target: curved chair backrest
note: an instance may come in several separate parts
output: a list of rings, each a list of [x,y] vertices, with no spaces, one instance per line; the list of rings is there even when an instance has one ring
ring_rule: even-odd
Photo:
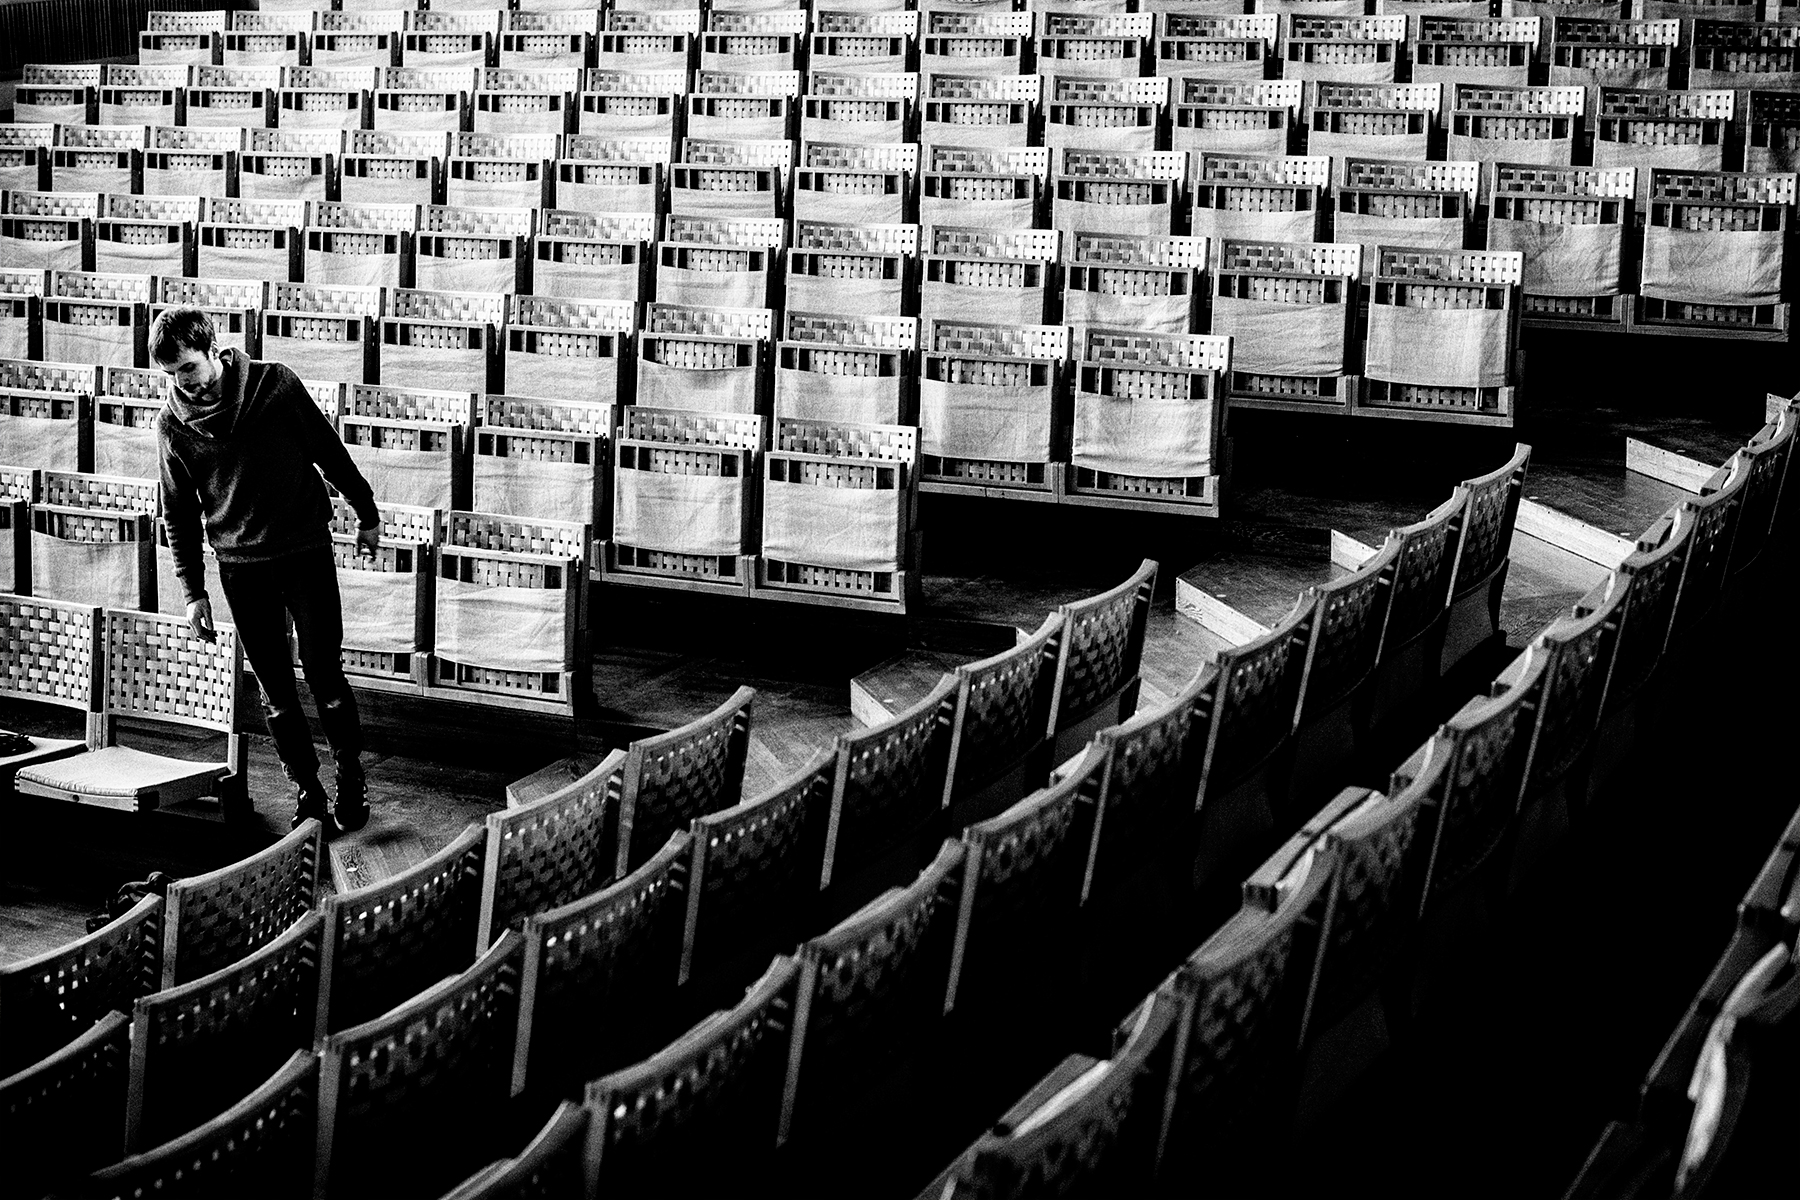
[[[1641,547],[1621,562],[1612,587],[1624,591],[1623,608],[1602,713],[1613,711],[1636,695],[1658,664],[1669,643],[1694,524],[1671,517],[1658,523],[1664,535],[1660,543],[1648,549]]]
[[[585,1139],[589,1121],[588,1111],[575,1101],[562,1101],[543,1128],[516,1158],[501,1161],[445,1195],[442,1200],[552,1200],[585,1196]]]
[[[1198,783],[1209,727],[1205,703],[1214,693],[1219,669],[1210,664],[1203,666],[1183,690],[1154,711],[1140,712],[1122,724],[1101,730],[1096,739],[1107,759],[1082,886],[1081,902],[1130,878],[1169,838],[1177,838],[1197,803]]]
[[[1384,618],[1379,660],[1386,661],[1429,629],[1445,613],[1459,542],[1462,515],[1467,506],[1467,490],[1458,486],[1451,497],[1419,522],[1392,530],[1387,541],[1396,545],[1387,610]]]
[[[1748,479],[1746,474],[1726,467],[1719,473],[1725,475],[1719,486],[1696,499],[1683,501],[1677,509],[1676,524],[1692,523],[1693,529],[1671,633],[1672,638],[1692,628],[1713,609],[1720,597],[1726,579]]]
[[[1293,731],[1311,608],[1298,603],[1276,627],[1247,643],[1221,651],[1216,660],[1218,675],[1211,708],[1205,759],[1200,770],[1201,799],[1213,788],[1230,785],[1266,760]]]
[[[1001,654],[957,668],[956,708],[944,802],[947,806],[1016,768],[1042,744],[1048,721],[1064,619],[1059,613],[1053,613],[1029,636]]]
[[[1265,1050],[1273,1053],[1291,1004],[1297,1008],[1310,959],[1297,934],[1302,917],[1311,911],[1326,878],[1315,865],[1282,889],[1274,912],[1260,905],[1245,905],[1188,958],[1176,974],[1172,985],[1184,1001],[1183,1019],[1189,1031],[1180,1065],[1175,1116],[1205,1129],[1213,1116],[1226,1111]],[[1280,1047],[1291,1050],[1291,1040]]]
[[[677,984],[686,905],[682,887],[692,834],[680,831],[638,869],[596,894],[526,919],[519,1025],[512,1084],[515,1095],[529,1087],[547,1097],[558,1087],[578,1091],[581,1082],[632,1061],[661,1041],[654,1034]]]
[[[959,686],[956,676],[945,675],[930,693],[909,709],[880,724],[834,739],[836,765],[819,884],[823,888],[887,852],[934,821],[942,811]]]
[[[479,953],[507,929],[521,929],[526,915],[547,910],[599,889],[615,877],[616,792],[627,755],[616,750],[582,778],[530,804],[486,815],[487,842],[475,949]]]
[[[0,594],[0,696],[91,711],[98,707],[105,655],[103,647],[96,652],[101,609],[62,601]]]
[[[718,960],[740,961],[757,955],[764,962],[782,945],[788,945],[806,896],[817,889],[823,862],[823,837],[839,767],[835,751],[821,748],[803,768],[762,795],[725,810],[698,818],[692,828],[691,858],[688,868],[685,930],[680,977],[683,984]]]
[[[323,904],[325,927],[322,950],[320,996],[315,1022],[316,1038],[372,1019],[445,977],[463,970],[473,960],[487,838],[486,826],[471,825],[441,850],[412,867],[373,884],[327,897]]]
[[[1354,572],[1312,589],[1315,598],[1296,716],[1296,727],[1312,715],[1325,713],[1349,695],[1372,674],[1377,663],[1393,584],[1393,567],[1399,558],[1401,542],[1390,537],[1376,554]]]
[[[965,854],[962,844],[946,842],[933,862],[906,889],[896,889],[878,897],[830,931],[802,944],[793,1038],[782,1105],[781,1138],[785,1142],[797,1124],[806,1125],[809,1114],[827,1111],[848,1077],[857,1079],[859,1087],[888,1071],[942,1011],[958,912],[956,889]]]
[[[197,1128],[253,1089],[296,1050],[311,1045],[317,1003],[323,916],[316,911],[305,915],[281,936],[237,962],[203,978],[137,1000],[133,1017],[131,1073],[126,1126],[126,1151],[135,1153]]]
[[[1531,447],[1519,442],[1509,462],[1491,473],[1465,481],[1458,486],[1466,491],[1466,506],[1461,519],[1455,566],[1450,587],[1450,599],[1454,600],[1487,583],[1495,572],[1507,559],[1519,500],[1530,457]]]
[[[1784,407],[1777,421],[1765,425],[1733,459],[1733,470],[1746,476],[1738,531],[1734,541],[1730,573],[1735,574],[1754,563],[1769,540],[1794,445],[1799,441],[1800,411]]]
[[[1058,610],[1063,618],[1047,733],[1052,737],[1106,708],[1117,721],[1118,706],[1108,708],[1108,701],[1128,702],[1133,709],[1147,618],[1159,565],[1147,558],[1127,581],[1099,595],[1062,605]]]
[[[730,699],[707,715],[667,733],[633,742],[619,778],[618,839],[615,875],[623,875],[650,857],[673,833],[686,829],[694,819],[739,803],[755,689],[741,686]]]
[[[719,1181],[726,1191],[731,1180],[742,1181],[744,1168],[774,1153],[800,968],[792,958],[777,958],[734,1008],[707,1018],[688,1033],[642,1063],[588,1083],[584,1105],[589,1113],[589,1183],[597,1182],[603,1194],[629,1195],[652,1190],[675,1173]]]
[[[1469,701],[1434,737],[1429,755],[1443,754],[1445,761],[1438,795],[1440,806],[1422,899],[1422,911],[1437,897],[1456,887],[1489,860],[1509,832],[1520,805],[1522,778],[1535,710],[1542,693],[1547,657],[1537,648],[1528,649],[1520,675],[1502,695]]]
[[[522,937],[510,933],[502,937],[467,970],[436,985],[379,1018],[329,1036],[321,1046],[318,1136],[313,1189],[321,1195],[355,1191],[372,1196],[429,1195],[446,1189],[465,1177],[490,1137],[493,1115],[508,1099],[517,1020]],[[431,1147],[430,1154],[400,1153],[398,1147]]]
[[[19,1195],[40,1195],[59,1178],[74,1177],[119,1159],[123,1143],[125,1101],[130,1051],[130,1020],[124,1013],[110,1012],[79,1037],[33,1065],[0,1081],[0,1153],[6,1154],[8,1189]]]
[[[176,881],[168,888],[161,986],[167,988],[203,977],[235,962],[279,937],[316,905],[322,849],[321,823],[310,819],[277,843],[240,861],[206,874]]]
[[[998,816],[963,830],[965,854],[957,928],[945,1004],[946,1011],[954,1008],[965,969],[972,979],[1005,978],[1011,987],[1056,956],[1044,944],[1069,931],[1067,925],[1081,902],[1081,886],[1092,845],[1092,827],[1107,763],[1107,750],[1091,743],[1078,764],[1054,784],[1031,794]]]
[[[999,1127],[976,1143],[963,1179],[977,1195],[999,1199],[1070,1195],[1138,1195],[1149,1190],[1160,1161],[1171,1081],[1182,1040],[1182,1001],[1161,989],[1146,999],[1127,1021],[1128,1037],[1112,1059],[1093,1065],[1065,1087],[1043,1097],[1044,1102],[1012,1127]]]
[[[312,1170],[316,1139],[319,1059],[311,1050],[296,1050],[269,1079],[224,1112],[184,1135],[95,1172],[77,1194],[92,1200],[128,1200],[145,1195],[170,1200],[200,1200],[229,1195],[268,1197],[272,1200],[304,1200],[312,1195]]]
[[[0,1076],[25,1068],[67,1044],[111,1011],[129,1012],[137,999],[161,987],[164,898],[152,895],[140,900],[131,910],[99,930],[58,949],[0,968]]]
[[[237,695],[242,658],[235,629],[221,626],[214,641],[204,641],[193,633],[184,617],[108,608],[103,612],[105,663],[102,711],[108,715],[177,723],[226,732],[238,730]]]
[[[1525,795],[1534,794],[1564,774],[1583,752],[1598,729],[1601,707],[1625,604],[1626,588],[1610,586],[1601,602],[1584,616],[1558,618],[1540,634],[1535,644],[1546,659],[1544,687],[1535,724],[1525,782]]]

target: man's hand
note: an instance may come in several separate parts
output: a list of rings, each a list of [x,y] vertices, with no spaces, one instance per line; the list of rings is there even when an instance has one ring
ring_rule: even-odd
[[[186,609],[187,620],[194,634],[202,640],[209,643],[215,642],[217,637],[209,598],[204,596],[187,604]]]
[[[363,557],[374,558],[377,554],[379,545],[380,533],[380,526],[364,528],[359,525],[356,536],[357,554]]]

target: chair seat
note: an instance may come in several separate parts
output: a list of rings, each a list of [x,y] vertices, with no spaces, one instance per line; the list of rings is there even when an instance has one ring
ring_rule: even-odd
[[[34,765],[68,757],[79,753],[86,747],[82,739],[61,739],[30,737],[32,748],[16,755],[0,756],[0,787],[9,783],[17,771]]]
[[[122,746],[108,746],[60,760],[20,769],[14,782],[17,792],[129,810],[145,810],[209,795],[215,782],[231,773],[228,764],[220,762],[200,762],[161,756]]]

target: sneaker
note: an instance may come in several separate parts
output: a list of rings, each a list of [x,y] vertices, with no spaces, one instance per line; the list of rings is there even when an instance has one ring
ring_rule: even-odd
[[[296,829],[307,819],[316,819],[320,821],[325,839],[330,840],[339,834],[339,828],[334,821],[328,806],[328,798],[319,782],[315,779],[296,783],[296,806],[290,827]]]
[[[354,832],[364,828],[370,817],[370,806],[368,800],[366,776],[358,764],[347,767],[340,766],[336,778],[337,794],[334,811],[338,827],[345,832]]]

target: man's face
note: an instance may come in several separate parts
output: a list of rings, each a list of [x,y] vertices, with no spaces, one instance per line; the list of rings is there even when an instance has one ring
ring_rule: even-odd
[[[172,379],[174,385],[186,398],[193,400],[215,392],[222,372],[222,364],[216,348],[206,353],[183,347],[177,358],[168,362],[157,360],[157,366]]]

